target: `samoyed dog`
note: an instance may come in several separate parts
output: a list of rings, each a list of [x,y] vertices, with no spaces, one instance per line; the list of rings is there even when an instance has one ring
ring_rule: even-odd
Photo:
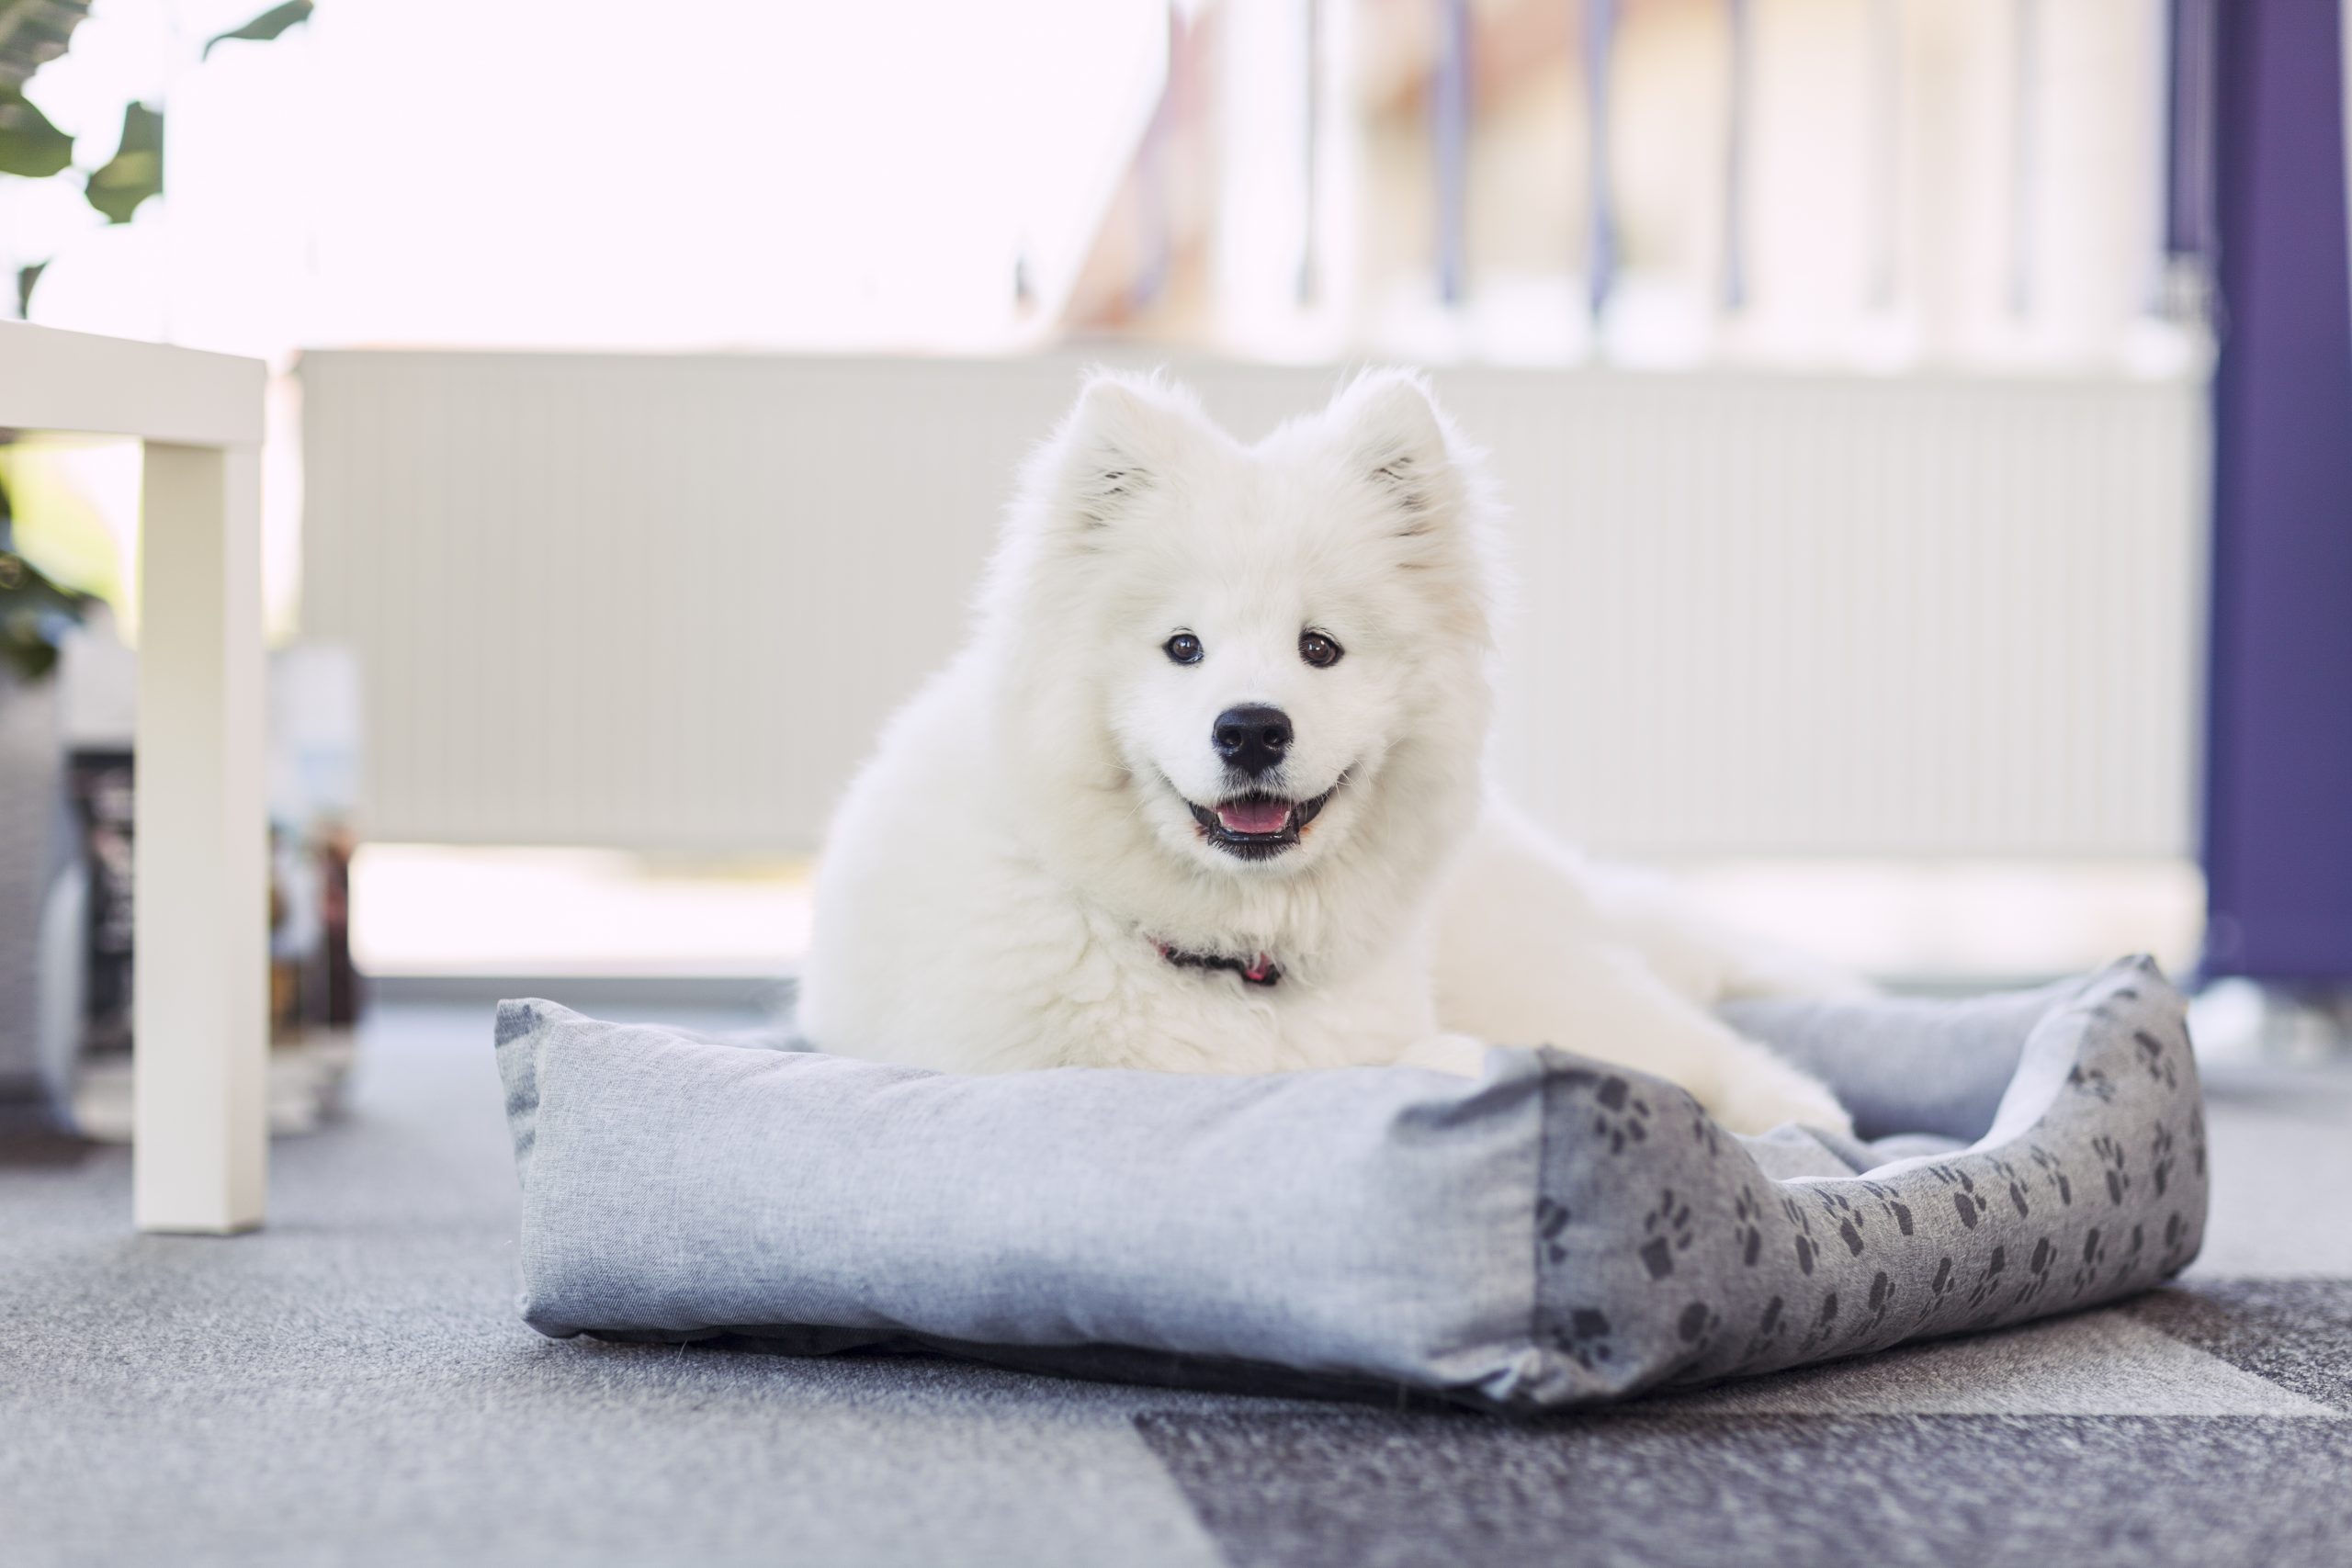
[[[1823,1086],[1717,1020],[1710,1005],[1727,997],[1844,987],[1837,976],[1693,915],[1658,884],[1589,863],[1544,837],[1500,799],[1489,777],[1490,684],[1500,591],[1495,503],[1479,465],[1415,374],[1363,374],[1324,408],[1247,446],[1210,422],[1189,392],[1158,379],[1099,373],[1026,471],[984,587],[970,644],[892,719],[833,820],[818,877],[815,931],[801,986],[801,1027],[827,1051],[968,1073],[1084,1065],[1227,1074],[1399,1063],[1476,1075],[1487,1043],[1547,1043],[1671,1077],[1738,1132],[1793,1122],[1842,1132],[1849,1120]]]

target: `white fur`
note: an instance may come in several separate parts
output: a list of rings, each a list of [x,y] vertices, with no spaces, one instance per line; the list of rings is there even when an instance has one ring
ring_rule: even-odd
[[[1206,420],[1189,393],[1156,380],[1098,375],[1028,470],[986,585],[974,638],[893,720],[837,814],[819,876],[816,932],[802,982],[801,1023],[829,1051],[967,1072],[1089,1065],[1235,1073],[1400,1061],[1475,1073],[1486,1042],[1553,1044],[1672,1077],[1736,1130],[1847,1123],[1826,1089],[1714,1020],[1706,1004],[1735,994],[1841,987],[1841,981],[1680,910],[1662,886],[1585,864],[1501,804],[1485,776],[1498,581],[1494,509],[1480,467],[1413,375],[1378,371],[1356,378],[1327,408],[1246,448]],[[1272,784],[1299,801],[1337,788],[1294,848],[1265,861],[1242,860],[1209,842],[1185,800],[1211,807],[1237,787],[1209,741],[1216,716],[1244,702],[1282,707],[1296,736]],[[1167,961],[1160,943],[1192,953],[1271,956],[1283,973],[1272,987]],[[1329,668],[1310,668],[1298,650],[1306,629],[1332,636],[1345,651]],[[1162,648],[1180,630],[1201,639],[1200,662],[1174,664]]]

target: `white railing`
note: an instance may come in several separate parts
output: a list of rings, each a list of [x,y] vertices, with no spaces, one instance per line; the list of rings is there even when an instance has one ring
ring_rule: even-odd
[[[257,450],[262,436],[265,366],[254,361],[0,321],[0,427],[135,436],[145,445],[140,578],[142,607],[136,746],[133,1205],[140,1229],[229,1233],[259,1224],[266,1201],[266,835],[262,776],[262,655]]]

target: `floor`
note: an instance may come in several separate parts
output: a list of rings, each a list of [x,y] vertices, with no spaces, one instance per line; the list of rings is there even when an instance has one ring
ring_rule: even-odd
[[[2216,1209],[2206,1254],[2178,1286],[2120,1308],[1544,1425],[1076,1383],[926,1359],[793,1360],[729,1351],[623,1348],[538,1339],[513,1315],[515,1202],[483,1010],[400,1004],[370,1023],[347,1119],[275,1147],[270,1228],[233,1241],[131,1235],[124,1153],[19,1140],[0,1147],[0,1559],[15,1568],[87,1563],[738,1562],[1220,1564],[1736,1563],[2332,1564],[2352,1561],[2352,1076],[2241,1074],[2216,1087],[2211,1122]]]

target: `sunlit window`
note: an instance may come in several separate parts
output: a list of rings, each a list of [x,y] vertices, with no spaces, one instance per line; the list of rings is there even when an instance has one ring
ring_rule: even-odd
[[[251,0],[100,0],[73,45],[28,90],[87,164],[104,160],[131,99],[165,111],[166,194],[111,226],[65,181],[0,180],[0,264],[39,265],[34,320],[276,355],[305,343],[984,352],[1107,335],[1276,359],[1379,354],[1503,362],[2179,365],[2195,352],[2179,275],[2175,99],[2184,67],[2165,6],[2128,0],[1035,0],[876,6],[700,0],[652,8],[568,0],[325,0],[309,22],[264,45],[198,46],[249,12]]]

